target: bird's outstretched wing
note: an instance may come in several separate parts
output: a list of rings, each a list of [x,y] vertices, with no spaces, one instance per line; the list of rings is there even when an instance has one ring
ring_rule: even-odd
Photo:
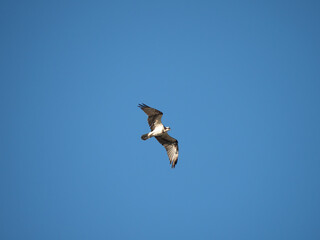
[[[170,162],[170,163],[172,166],[172,168],[174,168],[178,161],[179,150],[178,145],[178,141],[170,136],[166,133],[165,133],[160,136],[155,137],[159,142],[161,144],[164,146],[167,152]]]
[[[150,107],[144,104],[139,104],[138,107],[142,109],[148,116],[148,123],[150,127],[151,131],[153,131],[157,125],[162,124],[161,121],[161,120],[163,113],[160,111],[156,109]]]

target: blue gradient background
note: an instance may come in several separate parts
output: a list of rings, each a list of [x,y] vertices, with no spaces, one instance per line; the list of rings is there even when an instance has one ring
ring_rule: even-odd
[[[0,133],[0,239],[7,239],[207,239],[302,239],[315,240],[320,238],[320,5],[318,1],[0,1],[1,36],[0,41],[1,116]],[[163,123],[172,128],[171,135],[179,140],[180,154],[177,169],[171,170],[164,148],[154,139],[144,142],[139,137],[149,131],[145,114],[137,107],[137,103],[145,103],[164,112]]]

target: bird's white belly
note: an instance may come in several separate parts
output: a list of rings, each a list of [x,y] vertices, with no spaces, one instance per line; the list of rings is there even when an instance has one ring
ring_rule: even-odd
[[[156,127],[153,131],[149,133],[151,138],[152,137],[158,136],[162,134],[163,134],[164,127],[162,126],[164,125]]]

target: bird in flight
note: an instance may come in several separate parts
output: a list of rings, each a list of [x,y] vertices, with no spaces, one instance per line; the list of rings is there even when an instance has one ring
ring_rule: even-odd
[[[160,111],[156,109],[150,107],[144,104],[139,104],[138,107],[142,109],[148,116],[148,123],[151,130],[151,132],[142,135],[141,138],[142,140],[146,140],[152,137],[155,137],[158,141],[158,142],[164,146],[167,152],[170,162],[172,168],[175,168],[176,163],[177,165],[179,150],[178,145],[178,141],[170,136],[169,136],[167,132],[172,129],[169,128],[171,127],[166,127],[162,124],[161,119],[163,115],[164,114]]]

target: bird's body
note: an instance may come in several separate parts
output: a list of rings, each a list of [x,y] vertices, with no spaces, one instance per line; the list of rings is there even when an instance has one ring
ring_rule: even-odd
[[[167,132],[172,129],[169,128],[171,127],[166,127],[162,124],[161,120],[163,113],[156,109],[150,107],[144,104],[139,104],[138,107],[140,107],[148,116],[148,123],[150,127],[151,131],[151,132],[148,133],[141,136],[141,140],[146,140],[152,137],[155,137],[158,141],[158,142],[164,146],[167,152],[172,168],[174,168],[178,160],[179,149],[178,148],[178,141],[175,139],[169,136]]]
[[[152,137],[155,137],[160,136],[164,133],[168,131],[170,131],[164,127],[163,124],[160,124],[156,126],[153,131],[150,132],[141,136],[142,140],[146,140]]]

